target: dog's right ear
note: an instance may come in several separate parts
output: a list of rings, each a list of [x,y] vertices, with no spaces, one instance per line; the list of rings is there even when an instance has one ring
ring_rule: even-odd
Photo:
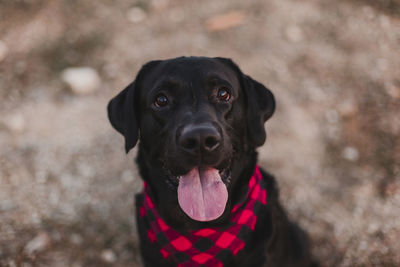
[[[110,122],[113,127],[125,137],[125,147],[126,153],[135,146],[138,140],[139,134],[139,130],[134,107],[135,81],[129,85],[109,102],[107,109],[108,109],[108,117]]]
[[[137,114],[139,109],[138,104],[138,99],[134,99],[139,96],[141,82],[146,74],[163,61],[157,60],[154,61],[151,61],[142,66],[142,67],[137,75],[135,80],[109,102],[107,109],[108,109],[108,118],[114,128],[124,136],[125,140],[125,149],[127,154],[136,144],[139,137],[139,123],[138,119],[141,114]]]

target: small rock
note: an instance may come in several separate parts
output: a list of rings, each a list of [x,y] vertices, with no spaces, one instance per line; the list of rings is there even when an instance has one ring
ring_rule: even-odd
[[[5,126],[11,133],[18,134],[22,133],[25,129],[26,123],[25,119],[22,114],[16,113],[17,114],[12,114],[4,118],[3,123]]]
[[[303,33],[301,29],[301,28],[296,25],[291,25],[286,28],[285,33],[288,40],[292,42],[298,42],[302,40],[303,40]]]
[[[14,66],[14,72],[17,74],[23,74],[25,73],[27,69],[27,65],[26,61],[22,60],[20,60],[16,62]]]
[[[387,59],[385,58],[378,58],[375,65],[379,71],[383,72],[387,70],[389,66],[389,63]]]
[[[6,57],[8,53],[8,48],[6,44],[4,42],[0,40],[0,62],[4,60]]]
[[[368,247],[368,245],[366,241],[364,240],[361,241],[359,246],[360,250],[366,250]]]
[[[373,234],[377,231],[379,230],[379,225],[376,223],[373,222],[369,224],[367,229],[367,233],[369,234]]]
[[[390,29],[391,25],[391,23],[389,17],[385,15],[381,14],[379,17],[380,26],[385,29]]]
[[[56,191],[56,190],[49,192],[49,198],[48,196],[49,202],[53,205],[58,205],[60,200],[60,197],[59,192]]]
[[[366,6],[362,7],[362,10],[365,16],[369,19],[374,19],[376,17],[375,12],[373,8],[369,6]]]
[[[83,193],[80,198],[81,198],[82,203],[86,205],[87,204],[89,204],[92,200],[92,199],[91,195],[87,193]]]
[[[72,233],[74,234],[71,234],[70,239],[71,243],[76,244],[74,245],[79,245],[83,243],[83,239],[82,236],[76,233]]]
[[[41,218],[37,212],[33,212],[30,217],[31,217],[31,222],[34,224],[39,225],[41,222]]]
[[[184,11],[185,10],[179,9],[174,9],[170,11],[169,15],[169,19],[174,22],[178,23],[183,21],[184,20],[186,15]]]
[[[393,181],[395,182],[391,183],[388,185],[387,186],[385,190],[385,195],[388,196],[392,196],[396,194],[400,194],[400,181]]]
[[[106,64],[103,68],[103,70],[107,76],[111,78],[115,78],[118,74],[119,73],[118,69],[118,65],[116,64],[109,63],[111,64]]]
[[[151,2],[150,0],[150,5],[152,9],[159,11],[164,9],[168,7],[169,3],[169,0],[152,0]]]
[[[62,234],[61,236],[60,232],[54,230],[54,231],[51,232],[51,240],[58,241],[60,241],[62,238]]]
[[[47,232],[41,232],[37,235],[34,238],[28,242],[24,249],[24,252],[29,255],[40,252],[46,249],[50,244],[51,240]]]
[[[390,84],[385,88],[387,92],[392,98],[396,99],[400,99],[400,87],[399,87],[394,84]]]
[[[357,111],[357,106],[352,102],[354,101],[344,101],[340,103],[338,108],[340,116],[345,117],[343,118],[351,117],[357,114],[358,110]]]
[[[342,153],[342,157],[349,161],[350,161],[354,162],[358,160],[359,156],[359,153],[357,149],[353,147],[345,147]]]
[[[134,177],[130,170],[126,170],[122,173],[121,177],[122,181],[124,181],[126,183],[130,183],[134,181]]]
[[[338,123],[339,117],[338,112],[335,110],[329,110],[325,113],[325,117],[327,121],[331,124],[335,124]]]
[[[97,71],[92,68],[88,67],[77,67],[73,68],[67,68],[61,73],[61,77],[62,81],[66,83],[70,88],[72,92],[78,95],[86,95],[95,92],[99,88],[101,81]]]
[[[5,212],[13,210],[19,207],[14,203],[9,200],[5,200],[0,203],[0,212]]]
[[[131,22],[133,23],[137,23],[143,21],[146,17],[147,15],[143,9],[138,7],[133,7],[128,10],[126,14],[126,18]]]
[[[116,261],[116,257],[115,253],[111,250],[109,249],[105,249],[107,250],[103,250],[101,254],[101,258],[105,261],[109,263],[114,263]]]
[[[206,21],[205,25],[208,31],[220,31],[229,29],[244,24],[245,20],[246,17],[244,13],[240,11],[232,11],[227,13],[215,16],[210,18]]]

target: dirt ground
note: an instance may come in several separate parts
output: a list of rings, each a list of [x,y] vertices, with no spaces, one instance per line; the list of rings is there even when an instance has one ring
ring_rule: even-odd
[[[260,150],[260,164],[276,176],[281,189],[281,198],[291,217],[299,222],[312,236],[315,254],[324,266],[400,266],[400,2],[396,0],[340,0],[336,1],[320,0],[189,1],[177,0],[130,1],[126,0],[69,1],[35,0],[0,0],[0,266],[140,266],[134,217],[133,194],[141,189],[141,182],[133,162],[136,150],[125,156],[123,138],[111,128],[106,116],[106,102],[131,81],[140,67],[149,60],[187,55],[222,56],[234,59],[245,72],[266,85],[276,94],[277,112],[267,124],[268,141]],[[90,67],[98,73],[101,83],[87,95],[71,91],[62,80],[62,72],[66,67]]]

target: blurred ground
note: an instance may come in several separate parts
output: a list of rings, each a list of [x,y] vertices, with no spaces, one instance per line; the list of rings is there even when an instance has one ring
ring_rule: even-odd
[[[107,120],[105,112],[107,101],[131,81],[142,64],[150,60],[188,55],[223,56],[233,58],[245,72],[270,87],[277,99],[278,110],[268,124],[268,143],[259,149],[261,165],[276,175],[281,188],[281,197],[292,218],[297,219],[313,238],[315,255],[327,266],[400,266],[400,101],[400,2],[396,0],[370,0],[338,1],[313,0],[197,1],[169,0],[139,1],[117,0],[80,1],[22,0],[0,0],[0,266],[140,266],[133,212],[133,194],[142,187],[133,160],[135,151],[125,157],[122,137],[112,129]],[[62,80],[62,71],[67,67],[89,66],[98,73],[102,82],[87,94],[69,90]]]

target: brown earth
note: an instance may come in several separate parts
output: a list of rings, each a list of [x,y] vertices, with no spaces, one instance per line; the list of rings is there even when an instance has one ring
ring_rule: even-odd
[[[261,165],[276,175],[281,189],[281,198],[291,217],[299,222],[312,236],[315,254],[325,266],[400,266],[400,145],[400,2],[396,0],[382,0],[326,1],[322,0],[220,1],[155,0],[151,1],[103,0],[94,1],[0,0],[0,42],[3,46],[0,61],[0,266],[140,266],[133,208],[133,193],[141,189],[141,184],[133,160],[135,151],[125,157],[122,137],[111,128],[106,117],[106,102],[133,79],[140,66],[150,60],[185,55],[221,56],[233,58],[245,72],[270,87],[277,99],[277,112],[267,124],[268,143],[259,149]],[[89,66],[99,73],[102,83],[96,91],[88,95],[73,94],[61,81],[60,74],[66,67]]]

